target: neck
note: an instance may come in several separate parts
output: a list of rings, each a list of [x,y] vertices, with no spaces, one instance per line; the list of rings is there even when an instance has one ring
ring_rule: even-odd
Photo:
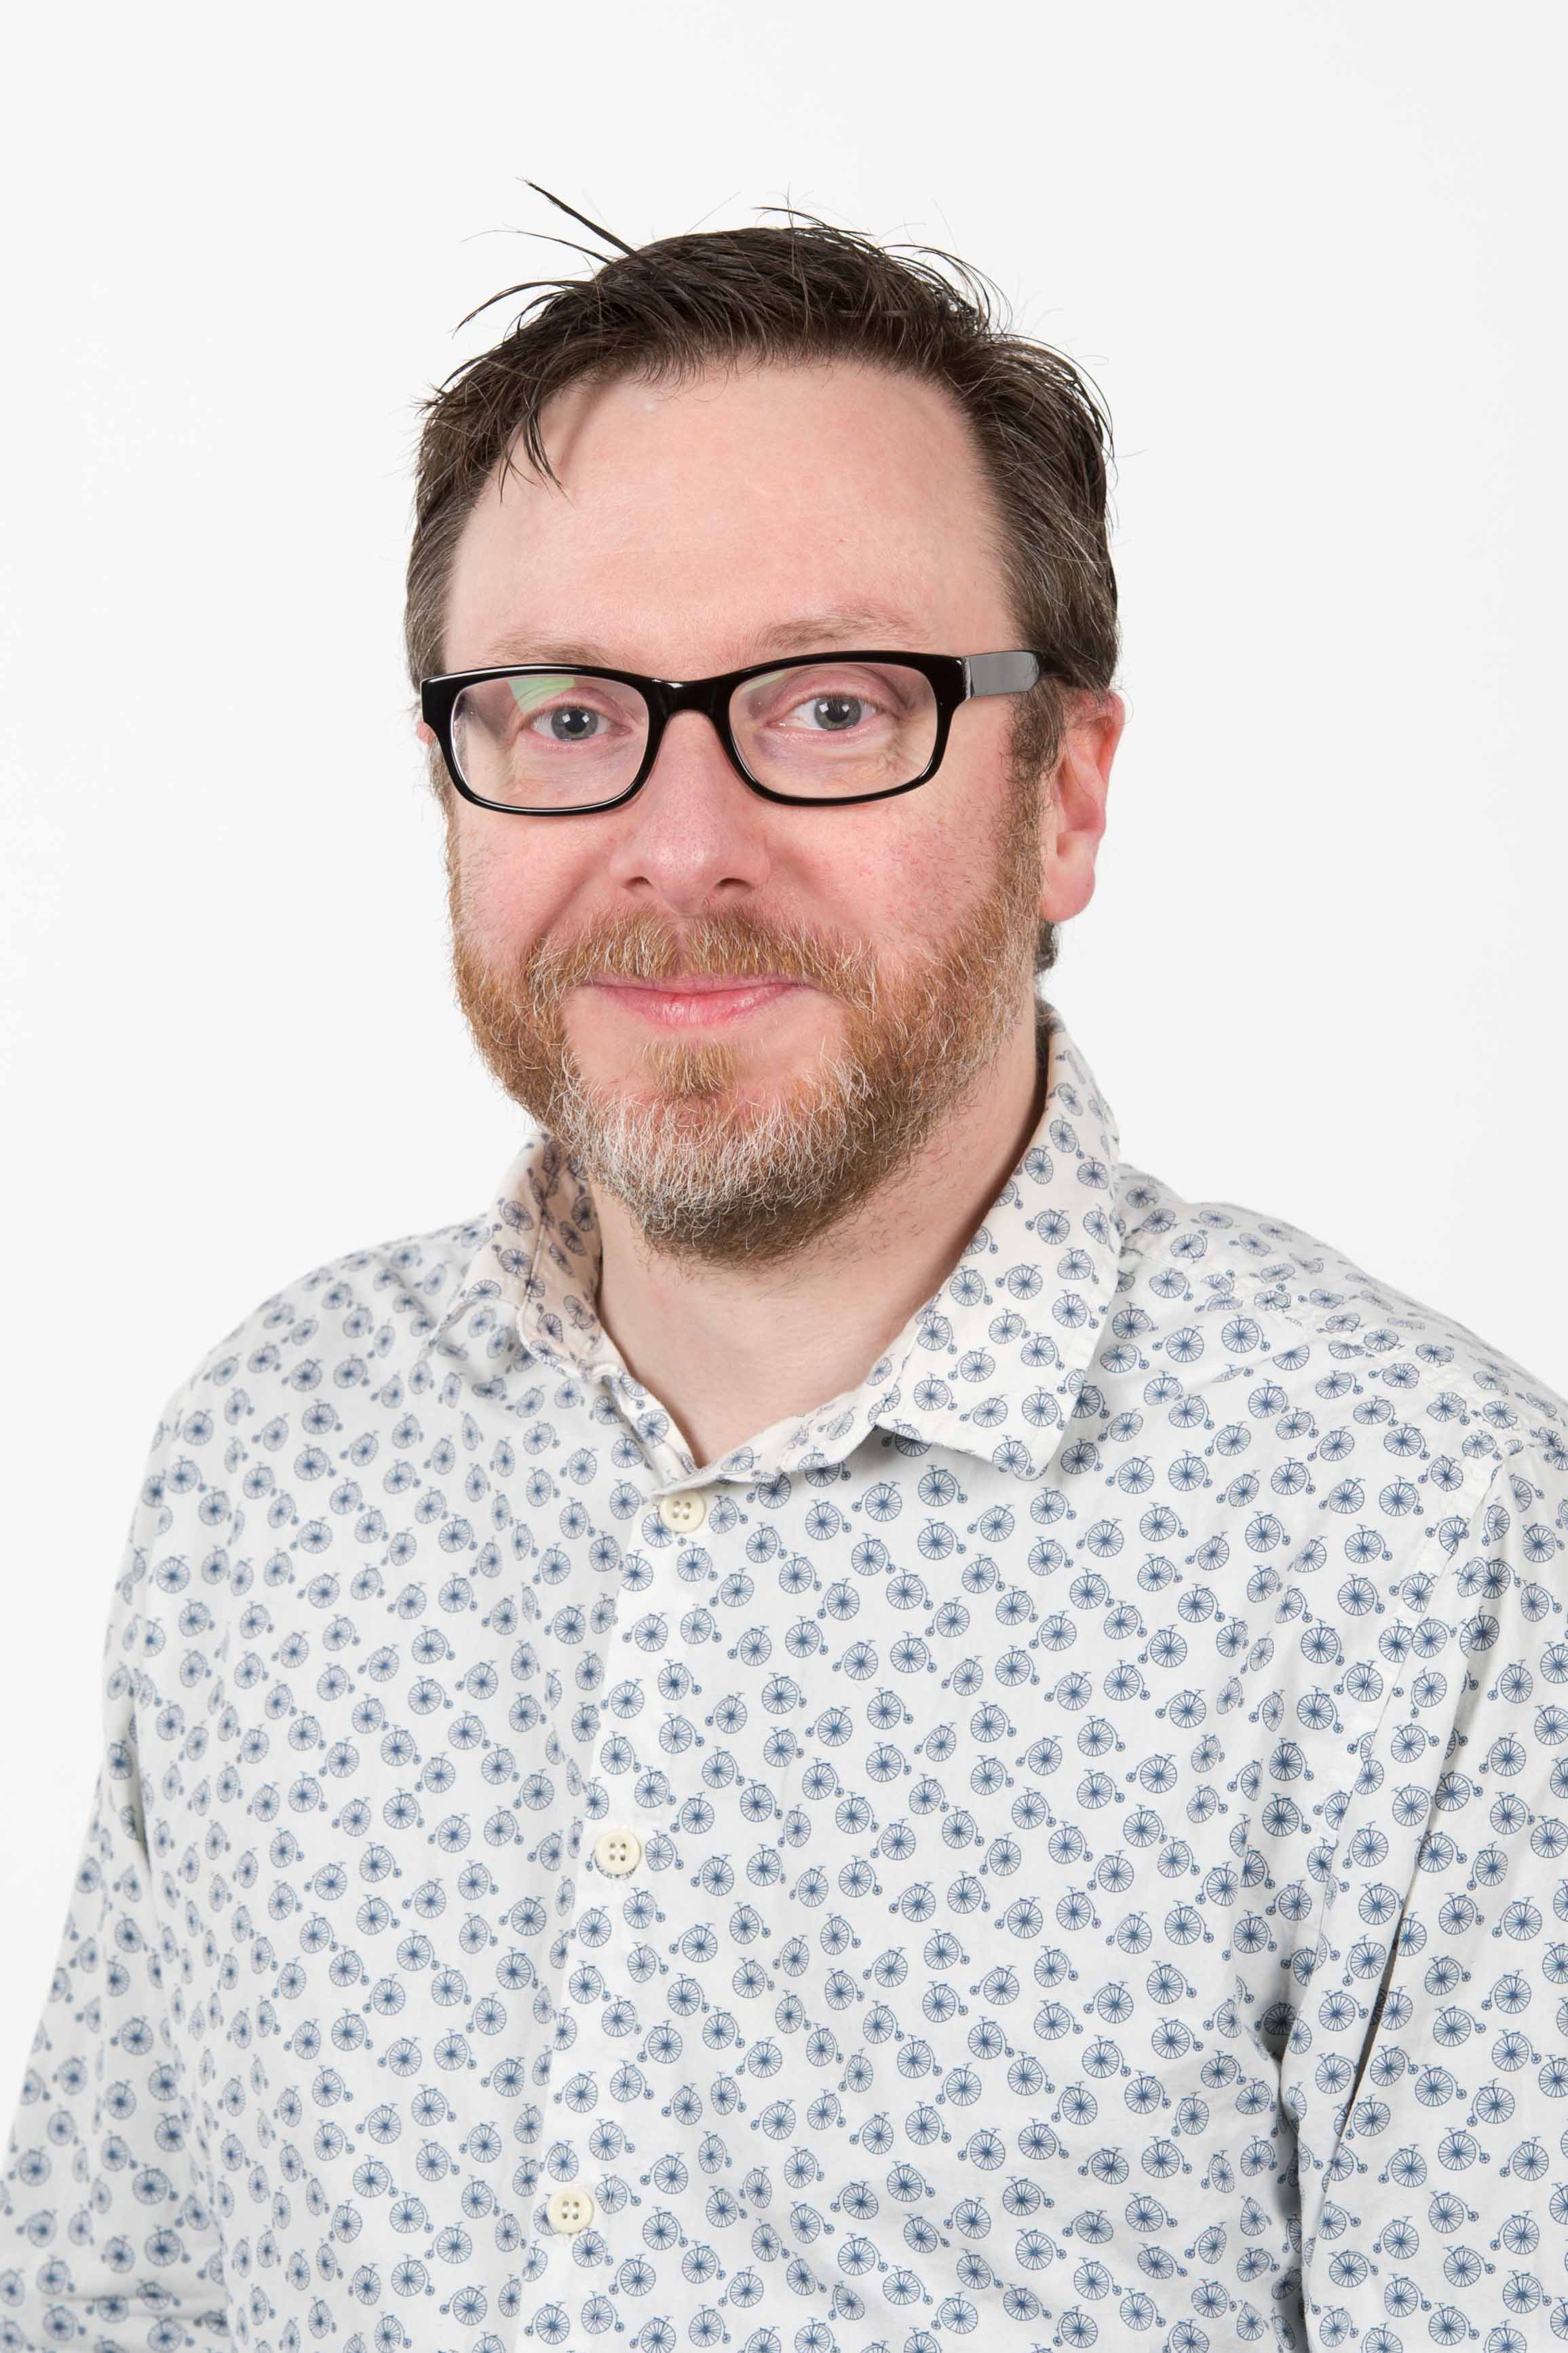
[[[782,1419],[810,1411],[860,1383],[880,1354],[951,1273],[1039,1125],[1048,1083],[1042,1006],[1009,1036],[1006,1047],[921,1150],[860,1209],[785,1263],[757,1271],[693,1264],[649,1255],[621,1203],[591,1186],[604,1248],[597,1303],[600,1321],[630,1371],[670,1414],[700,1467]]]

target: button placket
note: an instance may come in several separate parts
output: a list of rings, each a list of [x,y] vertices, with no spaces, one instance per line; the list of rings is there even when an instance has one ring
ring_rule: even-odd
[[[598,1909],[592,1889],[592,1873],[601,1873],[607,1883],[625,1883],[623,1889],[608,1885],[603,1889],[604,1912],[608,1932],[602,1942],[579,1946],[583,1959],[599,1971],[604,1980],[599,1995],[576,2013],[577,2037],[574,2053],[578,2067],[598,2076],[602,2084],[627,2054],[627,2041],[606,2031],[606,2011],[618,2001],[631,2000],[638,2021],[634,2044],[647,2032],[649,2021],[645,2001],[636,1999],[643,1989],[634,1976],[632,1958],[635,1938],[629,1939],[625,1906],[645,1858],[643,1835],[626,1822],[608,1822],[601,1826],[587,1853],[591,1870],[583,1892]],[[699,1497],[695,1510],[677,1513],[682,1529],[700,1525],[706,1514],[706,1505]],[[611,2209],[592,2207],[602,2225]]]
[[[544,2205],[544,2219],[552,2234],[574,2242],[590,2230],[603,2233],[622,2202],[601,2178],[597,2195],[580,2182],[569,2182],[550,2192]],[[599,1588],[590,1607],[596,1672],[590,1682],[581,1675],[584,1653],[574,1662],[581,1688],[597,1700],[611,1680],[622,1612],[619,1579]],[[556,1994],[563,2016],[572,2016],[578,2028],[577,2055],[593,2067],[581,2046],[596,2042],[612,2056],[615,2047],[601,2035],[602,1999],[579,2010],[567,1991],[574,1966],[604,1968],[603,1948],[573,1936],[569,1939]],[[552,2094],[559,2142],[573,2148],[579,2163],[591,2167],[597,2161],[590,2147],[592,2119],[563,2105],[558,2084]],[[579,1848],[576,1871],[578,1902],[594,1902],[593,1872],[607,1832],[603,1830],[584,1854]],[[585,1731],[580,1746],[574,1741],[573,1754],[580,1775],[591,1781],[603,1725]],[[592,1826],[584,1812],[580,1781],[574,1803],[579,1836]],[[552,1659],[564,1686],[574,1663],[556,1653]],[[609,2257],[601,2243],[589,2257],[595,2272]],[[642,1842],[627,1831],[639,1861]]]
[[[577,2011],[578,2037],[572,2055],[577,2069],[607,2083],[615,2070],[630,2061],[640,2064],[651,2094],[656,2086],[643,2046],[665,2017],[661,1990],[669,1981],[669,1960],[652,1922],[662,1916],[648,1873],[647,1841],[671,1826],[680,1793],[677,1787],[639,1831],[624,1820],[602,1820],[585,1858],[584,1898],[603,1911],[606,1934],[583,1953],[603,1974],[600,1995]],[[689,1538],[708,1521],[708,1502],[703,1494],[685,1491],[658,1499],[653,1507],[660,1522],[674,1535]],[[623,2015],[627,2004],[637,2023],[631,2034],[611,2031],[608,2020]],[[654,1744],[648,1750],[649,1762],[670,1764]],[[637,2101],[626,2119],[635,2131],[642,2101]],[[624,1806],[630,1793],[629,1778],[622,1791],[612,1791]],[[653,1943],[644,1941],[644,1912]],[[608,2209],[599,2208],[598,2221],[604,2228]],[[592,1887],[595,1875],[603,1875],[600,1888]]]
[[[612,2152],[593,2150],[595,2117],[617,2113],[605,2096],[610,2074],[625,2055],[626,2043],[605,2030],[606,2009],[627,1990],[625,1931],[617,1917],[618,1905],[613,1899],[604,1906],[607,1933],[602,1941],[583,1942],[577,1948],[582,1962],[598,1972],[602,1981],[596,1993],[572,2011],[578,2031],[567,2057],[572,2073],[595,2079],[601,2095],[592,2114],[565,2114],[562,2123],[586,2162],[599,2166],[606,2177],[619,2161]],[[626,2201],[612,2195],[595,2208],[597,2222],[608,2240],[610,2215],[621,2211]],[[605,2278],[612,2274],[619,2258],[607,2244]],[[558,2085],[553,2097],[559,2102],[562,2086]]]

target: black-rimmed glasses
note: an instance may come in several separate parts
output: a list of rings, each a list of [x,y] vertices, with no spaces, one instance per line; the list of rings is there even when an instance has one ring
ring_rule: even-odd
[[[770,800],[791,803],[858,803],[908,792],[930,780],[942,762],[953,713],[969,699],[1026,691],[1048,673],[1044,657],[1029,649],[963,656],[880,650],[805,654],[685,682],[590,665],[511,665],[444,674],[422,681],[420,704],[459,794],[478,806],[520,814],[582,813],[621,806],[639,789],[653,767],[668,721],[679,712],[698,711],[710,720],[731,762],[748,786]]]

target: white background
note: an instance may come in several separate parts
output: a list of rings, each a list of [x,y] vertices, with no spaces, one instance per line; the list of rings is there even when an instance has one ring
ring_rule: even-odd
[[[386,5],[31,10],[7,40],[0,741],[0,1037],[4,1050],[4,1642],[0,1646],[0,2106],[9,2106],[51,1968],[95,1768],[101,1630],[153,1421],[197,1359],[270,1292],[338,1252],[483,1210],[521,1130],[470,1046],[449,987],[439,833],[414,742],[398,641],[416,396],[511,322],[514,300],[453,338],[462,313],[513,281],[580,265],[516,229],[574,229],[521,183],[538,179],[634,243],[790,201],[878,236],[949,246],[997,280],[1024,328],[1064,347],[1103,387],[1118,431],[1117,540],[1130,712],[1095,895],[1047,983],[1120,1118],[1123,1155],[1186,1191],[1290,1219],[1568,1390],[1563,951],[1563,361],[1557,14],[1545,5]]]

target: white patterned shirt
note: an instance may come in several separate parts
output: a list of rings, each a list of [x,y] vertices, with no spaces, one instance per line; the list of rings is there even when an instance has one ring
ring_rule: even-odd
[[[1178,1192],[1119,1158],[1117,1124],[1058,1012],[1047,1096],[1034,1137],[949,1276],[854,1388],[701,1465],[597,1322],[598,1224],[576,1163],[531,1134],[485,1217],[348,1254],[289,1283],[207,1353],[163,1409],[111,1602],[99,1793],[15,2129],[0,2263],[0,2347],[455,2353],[613,2344],[627,2353],[948,2353],[958,2345],[1222,2353],[1244,2346],[1526,2353],[1568,2335],[1568,1404],[1513,1362],[1288,1223]]]

